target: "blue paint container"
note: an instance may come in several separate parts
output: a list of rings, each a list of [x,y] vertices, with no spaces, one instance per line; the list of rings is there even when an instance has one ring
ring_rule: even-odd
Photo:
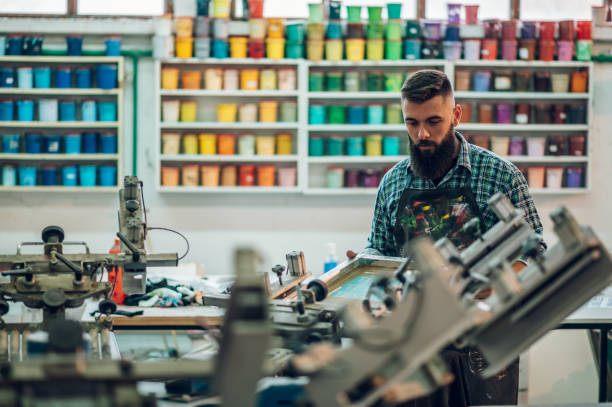
[[[99,116],[99,121],[117,121],[117,106],[116,102],[99,102],[98,106]]]
[[[447,25],[446,29],[445,38],[446,41],[461,41],[459,34],[459,26],[453,25]]]
[[[44,153],[52,154],[56,154],[60,153],[60,147],[61,139],[59,135],[46,135],[43,140],[44,140]]]
[[[75,80],[77,88],[92,88],[92,79],[91,68],[80,67],[75,69]]]
[[[15,73],[13,68],[7,67],[0,67],[0,87],[5,88],[11,88],[15,86]]]
[[[383,155],[393,156],[396,155],[400,155],[400,137],[396,136],[384,136],[383,139]]]
[[[349,105],[347,111],[348,120],[348,124],[359,125],[365,123],[365,116],[366,110],[365,106],[359,105]]]
[[[99,88],[104,89],[112,89],[117,88],[117,65],[114,64],[110,65],[98,65],[96,68],[96,74],[97,84]]]
[[[309,106],[309,124],[317,125],[318,124],[325,124],[326,116],[326,106],[317,104],[313,104]]]
[[[19,100],[16,102],[17,106],[17,117],[18,121],[34,121],[34,100]]]
[[[5,186],[15,186],[17,182],[17,174],[16,167],[13,165],[6,165],[2,167],[2,185]]]
[[[97,108],[95,100],[84,100],[81,105],[81,120],[84,121],[92,122],[96,121],[97,114]]]
[[[485,92],[489,91],[490,85],[491,75],[491,71],[477,71],[473,73],[473,83],[474,91],[481,92]]]
[[[227,41],[220,39],[213,39],[212,44],[212,52],[211,56],[214,58],[228,58],[229,52],[229,45]]]
[[[51,67],[36,67],[33,69],[34,73],[34,88],[51,88]]]
[[[42,137],[40,134],[32,133],[25,133],[25,139],[26,153],[31,154],[40,154],[42,151]]]
[[[13,100],[1,100],[0,103],[0,121],[12,121],[14,117],[14,104]]]
[[[568,111],[567,116],[567,120],[568,124],[582,124],[586,123],[586,105],[570,105]]]
[[[61,67],[56,69],[55,74],[55,86],[58,88],[70,88],[72,80],[72,72],[70,67]]]
[[[566,187],[571,188],[577,188],[582,187],[582,167],[568,167],[566,170]]]
[[[58,99],[38,99],[38,111],[39,121],[46,122],[56,122],[58,119]]]
[[[19,67],[17,70],[17,80],[18,88],[23,89],[29,89],[33,88],[33,71],[32,67]]]
[[[109,56],[120,56],[121,50],[121,37],[119,36],[108,36],[110,37],[106,37],[105,43],[106,47],[106,55]]]
[[[5,55],[6,47],[6,37],[0,35],[0,56],[1,56]]]
[[[19,153],[20,147],[20,134],[4,134],[2,137],[2,152],[6,154],[14,154]]]
[[[18,171],[19,181],[19,186],[35,186],[37,177],[37,167],[25,166],[23,167],[19,167]]]
[[[522,22],[522,25],[520,33],[522,39],[536,39],[537,27],[535,22]]]
[[[384,105],[372,104],[367,107],[367,110],[368,124],[383,124],[384,122]]]
[[[6,54],[9,55],[21,55],[23,54],[24,42],[24,37],[16,35],[11,35],[8,39],[8,46],[6,50]]]
[[[309,156],[323,156],[324,154],[324,138],[320,137],[310,137],[309,142]]]
[[[90,154],[94,154],[98,152],[98,144],[97,133],[83,133],[82,136],[83,153]]]
[[[63,186],[77,186],[77,168],[74,166],[68,166],[70,167],[66,167],[62,168],[62,182]]]
[[[67,55],[70,56],[81,56],[82,54],[82,49],[83,37],[81,36],[66,36],[67,50]]]
[[[114,133],[103,133],[100,135],[101,153],[106,154],[113,154],[117,153],[117,135]]]
[[[76,121],[76,102],[72,101],[59,101],[59,121]]]
[[[404,48],[404,59],[412,60],[421,59],[421,40],[417,39],[411,39],[409,40],[404,40],[403,44]]]
[[[77,154],[81,153],[81,135],[77,133],[69,133],[64,136],[64,146],[66,154]]]
[[[50,165],[46,165],[41,168],[41,182],[43,186],[54,186],[58,184],[58,167]]]
[[[91,187],[96,185],[96,179],[97,165],[80,165],[79,168],[79,178],[80,180],[79,185],[85,187]]]
[[[100,186],[115,186],[117,179],[117,170],[116,166],[99,166],[99,174]]]
[[[26,55],[42,55],[42,47],[44,39],[42,36],[38,37],[34,36],[25,37],[24,51],[22,52]]]
[[[347,155],[352,156],[360,156],[364,155],[364,142],[363,137],[349,137],[346,141],[346,147]]]

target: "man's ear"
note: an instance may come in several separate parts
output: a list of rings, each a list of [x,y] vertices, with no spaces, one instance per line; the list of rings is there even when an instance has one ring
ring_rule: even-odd
[[[462,110],[460,104],[456,103],[453,109],[453,112],[452,123],[454,127],[458,126],[458,125],[460,122],[462,114]]]

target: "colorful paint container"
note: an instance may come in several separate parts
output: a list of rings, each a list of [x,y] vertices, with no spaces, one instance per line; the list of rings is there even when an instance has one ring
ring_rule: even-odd
[[[2,168],[2,185],[5,186],[15,186],[17,183],[17,174],[16,167],[13,165],[4,165]]]
[[[403,82],[403,74],[399,72],[384,72],[384,90],[388,92],[400,92]]]
[[[262,69],[260,75],[260,83],[259,90],[277,90],[277,73],[275,69]]]
[[[241,165],[239,168],[239,185],[243,187],[254,186],[255,184],[255,166],[251,165]]]
[[[324,140],[322,137],[312,136],[309,139],[309,156],[323,156],[324,154]]]
[[[569,107],[567,117],[568,115],[568,124],[582,124],[586,123],[586,106],[582,104],[570,104]]]
[[[356,6],[352,5],[346,7],[348,20],[349,23],[359,23],[361,20],[361,6]]]
[[[12,121],[14,117],[14,104],[13,100],[0,100],[0,121]]]
[[[339,61],[343,59],[343,40],[325,40],[325,59],[331,61]]]
[[[308,40],[306,43],[306,51],[307,59],[311,61],[319,61],[323,59],[324,47],[324,40]]]
[[[292,134],[276,134],[276,154],[281,155],[288,155],[292,154],[292,142],[293,138]]]
[[[365,154],[368,156],[378,156],[382,155],[382,140],[383,138],[381,134],[371,134],[366,136],[365,137]]]
[[[293,43],[302,43],[305,38],[305,29],[304,24],[300,23],[294,23],[286,25],[286,38],[288,42]],[[334,25],[331,22],[330,25]]]
[[[51,154],[56,154],[60,153],[61,137],[58,135],[46,135],[43,139],[43,149],[44,153]]]
[[[397,60],[402,59],[402,44],[401,40],[396,41],[392,40],[387,40],[389,41],[385,41],[385,60]]]
[[[438,40],[424,40],[421,46],[421,54],[424,59],[437,59],[441,57],[442,51],[442,46]]]
[[[342,89],[343,75],[341,71],[328,71],[325,75],[325,90],[328,91],[338,92],[343,90]]]
[[[268,39],[284,39],[284,19],[280,18],[268,18],[267,30],[267,35]]]
[[[385,30],[385,26],[381,23],[369,23],[366,27],[366,38],[369,39],[378,39],[382,40],[384,38]],[[355,36],[355,38],[360,38],[357,36]]]
[[[375,71],[367,72],[367,91],[374,92],[379,92],[384,90],[384,76],[381,72]]]
[[[204,165],[200,167],[201,177],[201,182],[202,186],[211,187],[216,187],[219,185],[219,181],[220,167],[217,165]],[[234,169],[234,181],[230,186],[235,186],[235,166]]]
[[[67,67],[58,67],[55,71],[55,86],[58,88],[70,88],[72,80],[72,72],[71,68]]]
[[[481,92],[488,92],[489,90],[491,79],[491,71],[475,71],[473,74],[473,79],[474,91]]]
[[[519,42],[518,55],[520,60],[535,60],[536,43],[536,39],[520,39]]]
[[[551,108],[550,104],[544,103],[534,103],[534,117],[535,123],[540,124],[551,124]]]
[[[100,150],[102,154],[117,154],[117,137],[116,133],[107,132],[100,135]]]
[[[87,133],[82,133],[82,152],[86,154],[94,154],[98,152],[98,133]],[[162,146],[164,145],[163,140],[163,134],[162,137]],[[115,149],[114,154],[116,151],[116,147]],[[115,144],[116,146],[116,141]]]
[[[573,59],[574,49],[574,41],[558,41],[557,43],[558,47],[557,52],[557,59],[560,61],[570,61]]]
[[[221,39],[212,39],[212,50],[211,57],[221,59],[228,58],[229,54],[229,45],[228,41]],[[178,58],[178,52],[177,55]]]
[[[489,103],[482,102],[478,104],[478,122],[481,123],[493,123],[493,104]]]
[[[310,71],[309,74],[308,83],[309,87],[309,91],[314,92],[319,92],[324,91],[324,73],[321,71]]]
[[[275,155],[275,140],[273,136],[264,136],[263,135],[255,137],[256,155]]]
[[[588,20],[584,20],[582,21],[577,21],[576,24],[576,38],[578,41],[583,40],[592,40],[592,21]]]
[[[38,99],[38,107],[39,121],[46,122],[56,122],[58,119],[58,99]]]
[[[85,187],[92,187],[96,185],[97,177],[97,166],[93,165],[82,165],[78,167],[79,173],[79,185]]]
[[[259,69],[242,69],[240,73],[240,81],[242,90],[257,90],[259,82]]]
[[[194,39],[194,56],[197,58],[206,58],[210,57],[211,49],[211,42],[210,38],[206,37],[199,37]]]
[[[579,61],[590,61],[592,54],[592,40],[577,40],[576,43],[576,59]]]
[[[537,33],[537,27],[535,22],[530,22],[524,21],[521,23],[520,36],[523,39],[536,39]]]
[[[33,69],[34,77],[34,88],[51,88],[51,67],[36,67]]]
[[[180,101],[178,100],[162,100],[162,121],[169,122],[179,122]]]
[[[280,102],[280,122],[297,122],[297,103],[290,101],[286,101],[284,102]]]
[[[508,124],[512,123],[513,113],[513,108],[512,104],[508,103],[498,103],[496,106],[496,118],[498,124]]]
[[[183,71],[181,74],[181,81],[183,89],[200,89],[202,81],[202,71]],[[163,77],[164,73],[162,69],[162,89],[163,87],[164,83]],[[177,68],[176,73],[178,77],[178,70]],[[174,79],[171,85],[175,84]],[[172,68],[164,68],[167,69],[174,69]],[[170,89],[177,89],[171,87]],[[177,79],[176,83],[178,82],[178,78]]]
[[[236,151],[236,138],[235,134],[227,133],[223,133],[218,135],[218,145],[217,150],[219,155],[234,155]]]
[[[328,167],[326,175],[326,183],[328,188],[342,188],[344,185],[344,167]]]
[[[54,186],[58,184],[58,170],[57,166],[50,165],[46,165],[41,168],[41,185],[46,186]]]
[[[72,35],[70,36],[66,36],[67,48],[67,55],[70,56],[81,56],[82,54],[82,50],[83,36],[80,35],[76,36]]]
[[[217,104],[217,113],[218,121],[226,123],[232,123],[236,122],[237,110],[237,104],[233,103],[228,104]]]
[[[96,67],[97,81],[98,87],[104,89],[113,89],[117,87],[117,65],[113,64],[107,65],[99,65]]]
[[[205,155],[216,155],[216,149],[217,139],[216,134],[208,133],[201,133],[198,137],[200,154]]]
[[[347,109],[348,124],[358,125],[365,124],[366,116],[366,107],[362,105],[349,105]]]
[[[385,116],[384,111],[384,106],[381,104],[371,104],[367,106],[367,114],[368,124],[383,124]]]
[[[509,151],[509,155],[512,156],[520,156],[524,155],[524,139],[521,137],[512,136],[514,137],[510,137]]]
[[[544,156],[545,151],[546,139],[545,137],[529,137],[527,140],[527,156]]]
[[[99,121],[109,122],[113,122],[117,120],[117,102],[98,102],[98,109]],[[181,105],[181,119],[183,115],[182,109],[183,111],[182,102]]]
[[[342,26],[340,22],[338,21],[330,21],[327,26],[326,37],[327,39],[334,40],[340,40],[343,38],[342,31]],[[297,42],[302,42],[300,41],[294,41]]]
[[[261,187],[273,187],[275,184],[276,167],[273,165],[258,165],[257,168],[257,185]]]
[[[228,186],[232,187],[237,185],[237,166],[233,165],[222,166],[221,173],[221,186]],[[203,173],[202,178],[202,185],[206,185],[205,183],[207,178],[206,178]],[[202,169],[203,171],[204,167],[203,165]],[[215,186],[214,184],[210,186]]]
[[[240,105],[238,109],[238,118],[239,122],[245,123],[252,122],[257,122],[257,103],[246,103]]]
[[[108,56],[120,56],[121,52],[121,37],[119,36],[109,36],[105,38],[106,54]]]
[[[493,83],[494,90],[499,91],[509,91],[513,90],[513,82],[512,80],[513,76],[513,72],[509,70],[496,70],[495,73]]]
[[[481,59],[486,60],[496,60],[498,51],[498,39],[493,39],[485,38],[481,40]]]
[[[81,134],[77,133],[69,133],[64,136],[64,150],[66,154],[77,154],[81,153]]]
[[[432,40],[436,41],[440,40],[441,36],[441,23],[438,21],[428,21],[424,23],[423,30],[423,37],[428,40]]]
[[[189,134],[185,134],[182,138],[183,152],[184,154],[193,155],[198,154],[198,140],[197,135],[192,133],[187,133]]]
[[[86,100],[81,103],[81,121],[87,121],[91,122],[96,121],[97,115],[97,106],[95,100]]]
[[[23,36],[19,35],[9,35],[8,40],[8,45],[6,49],[6,55],[22,55],[24,46],[24,40]]]
[[[236,69],[225,69],[223,75],[223,90],[229,90],[234,91],[239,89],[239,71]]]
[[[169,167],[165,166],[161,168],[161,182],[163,186],[173,187],[179,185],[180,173],[178,167]]]
[[[471,102],[457,102],[457,103],[461,108],[462,113],[461,116],[461,122],[463,123],[467,123],[472,122],[472,107],[473,103]]]
[[[29,154],[40,154],[42,151],[42,136],[37,133],[26,133],[24,139],[25,137],[25,152]],[[18,142],[17,144],[17,153],[18,151]]]
[[[272,100],[268,101],[259,101],[259,108],[260,122],[278,122],[278,101]]]
[[[345,141],[343,137],[339,136],[331,136],[327,138],[326,154],[329,156],[340,156],[344,154],[344,147]]]
[[[544,61],[553,61],[554,59],[556,44],[554,41],[544,41],[540,40],[539,45],[539,60]]]
[[[459,41],[443,41],[443,52],[445,60],[456,60],[461,58],[462,47],[462,43]],[[466,59],[471,59],[467,57],[470,56],[473,60],[474,56],[473,54],[474,50],[470,49],[471,54],[468,55],[467,50],[468,45],[466,44],[471,40],[466,40],[464,43],[466,47]],[[480,44],[480,42],[477,43]]]
[[[367,7],[368,13],[368,21],[371,23],[380,23],[382,20],[382,13],[383,7],[379,6],[369,6]]]
[[[401,145],[400,137],[396,136],[385,136],[382,140],[383,155],[390,156],[400,155],[400,143]]]
[[[400,103],[391,103],[386,105],[385,110],[385,124],[400,124],[404,122]]]
[[[251,18],[262,18],[263,16],[263,5],[264,1],[262,0],[248,0],[249,14]]]
[[[100,186],[107,186],[105,187],[115,186],[117,183],[117,167],[115,166],[103,165],[99,167],[99,182]]]
[[[575,134],[573,135],[569,135],[569,155],[576,156],[582,156],[586,155],[585,142],[585,136],[582,134]]]
[[[421,26],[419,22],[417,21],[412,21],[408,20],[410,21],[406,21],[406,38],[409,39],[420,39],[421,35]]]
[[[285,52],[285,57],[289,59],[300,59],[304,57],[304,48],[303,43],[292,43],[288,42],[286,43]]]
[[[346,124],[346,106],[335,105],[331,105],[327,107],[328,121],[329,124]]]
[[[515,40],[517,36],[517,20],[505,20],[507,21],[502,21],[502,40],[507,41],[511,40]]]
[[[364,57],[365,40],[360,39],[354,38],[356,39],[346,39],[346,59],[352,61],[362,61]]]
[[[17,106],[17,121],[34,121],[34,100],[17,100],[16,104]]]
[[[179,154],[180,148],[181,134],[177,133],[162,133],[162,154],[169,155],[175,155]]]
[[[35,186],[37,178],[37,168],[29,166],[22,166],[18,168],[18,174],[19,186]]]
[[[375,39],[368,39],[366,45],[366,50],[367,60],[373,60],[378,61],[383,59],[384,51],[384,41]]]
[[[352,156],[360,156],[364,155],[364,146],[363,137],[356,136],[352,137],[348,137],[346,141],[346,147],[347,155]]]
[[[410,39],[408,40],[404,40],[403,44],[404,50],[404,59],[413,60],[419,59],[421,55],[421,40],[417,39]]]
[[[548,155],[553,155],[558,156],[565,155],[567,150],[566,145],[566,139],[565,135],[559,134],[555,135],[547,135],[546,149],[545,154]]]
[[[288,168],[278,168],[277,172],[278,176],[278,185],[281,187],[293,187],[296,185],[296,181],[297,169],[294,167],[290,167]]]
[[[531,71],[518,70],[514,72],[515,92],[529,92],[532,88],[532,75]]]
[[[516,105],[515,116],[515,122],[518,124],[527,124],[531,122],[531,105],[527,104],[518,104]]]
[[[502,59],[507,60],[516,60],[517,54],[518,45],[518,41],[514,40],[505,40],[503,41],[502,42]]]
[[[571,188],[579,188],[583,186],[582,182],[582,178],[583,168],[581,167],[566,167],[566,187]]]
[[[229,37],[230,53],[230,58],[247,58],[247,51],[248,37]]]
[[[32,67],[26,67],[25,66],[17,68],[17,80],[18,88],[23,89],[31,89],[33,86],[33,71]]]
[[[283,68],[278,70],[278,89],[282,91],[294,91],[297,87],[297,73],[295,69],[289,68]]]
[[[77,167],[75,166],[68,166],[62,168],[62,185],[65,186],[72,187],[76,187],[77,185]]]
[[[316,125],[325,124],[326,118],[326,106],[319,104],[311,104],[309,107],[309,124]]]
[[[310,23],[308,24],[307,25],[307,39],[310,40],[323,40],[325,36],[325,27],[323,24],[319,23]]]
[[[270,38],[270,37],[266,39],[266,43],[267,47],[266,46],[267,57],[270,59],[284,59],[285,43],[285,38]]]

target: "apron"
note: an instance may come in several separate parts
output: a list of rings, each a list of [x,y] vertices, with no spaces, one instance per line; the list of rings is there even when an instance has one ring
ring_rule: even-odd
[[[471,175],[468,176],[463,187],[428,190],[411,189],[412,177],[411,178],[399,201],[396,222],[394,231],[400,255],[407,258],[409,240],[419,237],[429,237],[435,241],[445,236],[449,238],[459,250],[466,248],[478,238],[475,234],[466,233],[462,229],[465,224],[474,219],[478,219],[481,232],[484,233],[484,223],[482,215],[471,189]],[[442,354],[455,377],[454,381],[448,388],[442,389],[429,396],[404,404],[413,407],[445,406],[458,407],[475,405],[516,404],[518,395],[518,360],[496,376],[488,379],[481,378],[479,374],[483,369],[482,356],[475,348],[455,349],[449,346]]]

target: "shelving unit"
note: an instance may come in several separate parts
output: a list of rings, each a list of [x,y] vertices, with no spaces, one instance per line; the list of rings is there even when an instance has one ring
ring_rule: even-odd
[[[250,188],[204,187],[167,187],[161,185],[160,168],[165,162],[175,165],[190,163],[277,163],[281,165],[296,165],[298,183],[295,188],[253,188],[262,193],[300,193],[312,195],[374,195],[377,188],[326,188],[324,172],[328,166],[345,166],[349,169],[374,169],[380,171],[404,159],[406,155],[388,156],[309,156],[308,147],[310,136],[326,137],[331,135],[343,137],[372,134],[402,136],[401,154],[407,151],[406,140],[406,128],[404,124],[359,125],[343,124],[309,124],[308,116],[310,103],[349,105],[356,102],[362,105],[373,103],[400,103],[399,92],[372,91],[346,92],[308,91],[310,70],[405,72],[427,68],[442,69],[454,84],[454,69],[509,69],[567,71],[578,69],[587,70],[589,75],[589,91],[582,93],[562,92],[456,91],[455,96],[458,101],[498,101],[524,103],[559,101],[569,104],[584,103],[587,109],[587,120],[585,124],[506,124],[462,123],[456,129],[466,133],[483,133],[494,135],[531,137],[552,134],[585,134],[587,142],[585,156],[509,156],[503,157],[518,165],[581,166],[586,172],[583,188],[530,188],[532,194],[575,194],[588,192],[591,185],[591,154],[589,138],[591,126],[593,64],[588,62],[500,61],[451,61],[441,60],[361,61],[357,63],[351,61],[257,60],[177,59],[161,60],[157,65],[157,112],[161,110],[161,101],[165,98],[188,98],[219,103],[226,97],[251,103],[258,98],[290,98],[298,103],[298,119],[296,123],[276,123],[162,122],[158,116],[158,135],[164,131],[187,132],[251,132],[259,135],[271,130],[287,130],[295,134],[295,152],[290,156],[250,156],[162,155],[160,149],[158,157],[158,186],[160,191],[170,193],[183,192],[198,193],[250,192]],[[208,67],[293,67],[297,68],[297,89],[293,91],[249,91],[169,90],[159,89],[161,66],[177,66],[186,69],[204,69]]]
[[[93,122],[75,121],[57,121],[51,122],[29,121],[0,121],[0,134],[25,134],[29,128],[43,135],[56,134],[69,131],[73,132],[106,130],[117,134],[117,152],[112,154],[97,153],[93,154],[56,154],[0,153],[0,166],[30,164],[37,167],[50,164],[60,167],[72,165],[108,165],[116,167],[116,175],[115,186],[76,187],[59,185],[55,186],[4,186],[0,181],[0,192],[65,192],[94,193],[117,192],[122,178],[123,137],[122,133],[123,121],[123,66],[124,62],[122,57],[67,57],[45,56],[1,56],[0,66],[10,66],[16,68],[22,66],[48,66],[55,68],[62,66],[69,66],[73,68],[81,66],[94,67],[101,64],[115,64],[117,68],[117,87],[112,89],[90,88],[35,88],[29,89],[0,87],[0,98],[33,99],[40,97],[52,97],[81,102],[85,96],[97,101],[100,96],[105,101],[116,102],[116,121],[97,121]],[[97,73],[92,69],[92,79]]]

